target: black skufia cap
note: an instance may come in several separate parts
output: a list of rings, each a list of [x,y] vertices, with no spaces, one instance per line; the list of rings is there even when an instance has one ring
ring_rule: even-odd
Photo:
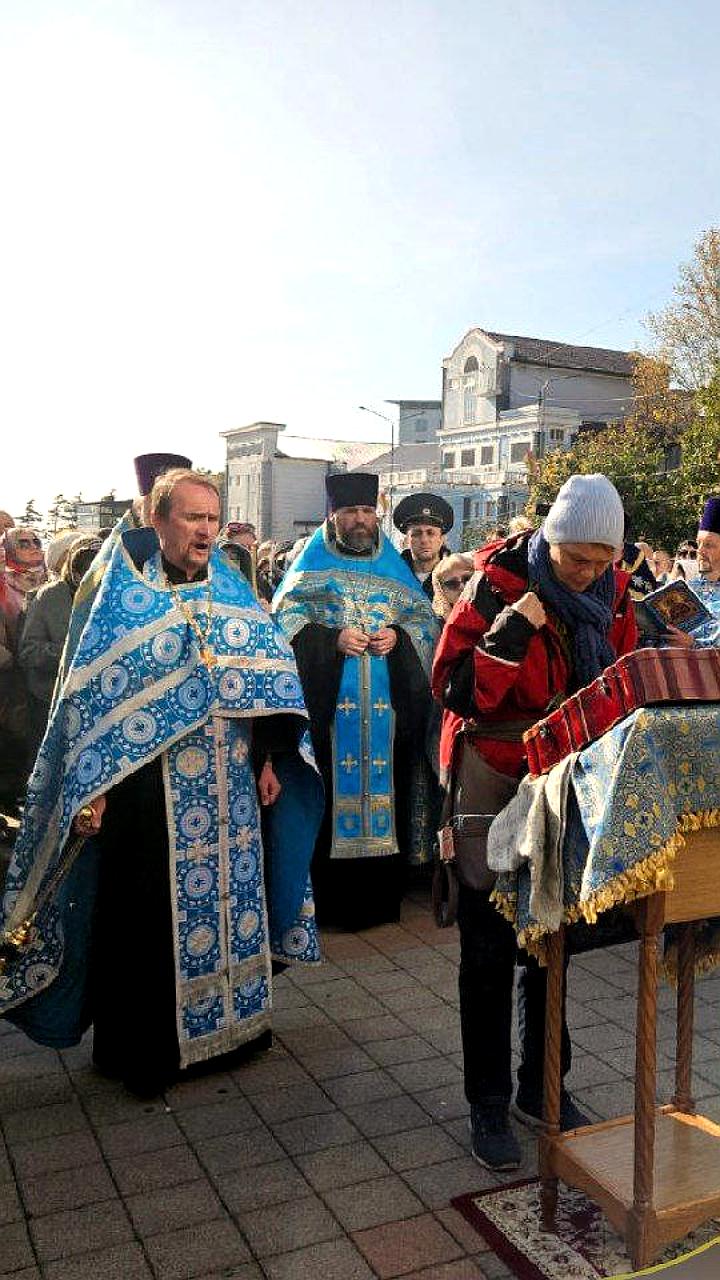
[[[362,506],[376,507],[378,497],[379,479],[377,474],[366,472],[342,472],[328,474],[325,480],[329,509],[332,512],[345,507]]]

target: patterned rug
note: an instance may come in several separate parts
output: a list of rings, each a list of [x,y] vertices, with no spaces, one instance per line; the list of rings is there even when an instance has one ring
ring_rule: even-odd
[[[622,1242],[600,1210],[581,1193],[561,1185],[559,1192],[556,1235],[543,1232],[540,1227],[539,1181],[534,1179],[456,1198],[452,1202],[519,1280],[596,1280],[600,1277],[626,1277],[632,1274],[632,1267]],[[720,1219],[713,1219],[664,1252],[652,1271],[654,1279],[666,1274],[674,1280],[688,1280],[708,1276],[720,1276],[720,1244],[706,1249],[684,1263],[663,1266],[718,1238]],[[715,1269],[706,1269],[712,1257]]]

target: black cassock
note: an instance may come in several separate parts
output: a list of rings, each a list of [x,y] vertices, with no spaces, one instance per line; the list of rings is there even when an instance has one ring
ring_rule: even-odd
[[[312,877],[318,922],[355,930],[398,919],[403,889],[407,880],[410,851],[424,845],[425,862],[431,858],[431,832],[436,829],[439,806],[439,791],[428,762],[426,746],[432,703],[428,681],[408,634],[396,625],[397,644],[387,657],[391,700],[395,715],[393,792],[399,856],[330,859],[333,815],[333,788],[331,734],[345,657],[336,649],[339,630],[310,622],[292,640],[309,716],[314,751],[325,785],[326,807],[313,858]]]

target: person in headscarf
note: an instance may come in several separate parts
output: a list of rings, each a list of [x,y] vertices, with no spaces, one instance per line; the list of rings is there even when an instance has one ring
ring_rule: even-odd
[[[24,674],[28,693],[30,728],[30,753],[34,759],[46,728],[61,655],[67,635],[74,598],[80,583],[101,546],[100,540],[96,537],[79,534],[75,530],[71,541],[63,546],[60,576],[42,586],[29,603],[18,647],[18,663]]]
[[[37,590],[48,578],[41,540],[34,528],[21,526],[7,529],[0,540],[0,556],[4,563],[4,570],[0,585],[0,610],[5,615],[12,636],[16,636],[19,616],[26,610],[29,596]]]
[[[65,528],[59,530],[54,534],[47,547],[45,555],[47,571],[49,579],[56,579],[60,577],[70,549],[81,534],[77,528]]]
[[[472,554],[450,553],[435,566],[432,575],[432,608],[438,617],[446,621],[474,570]]]
[[[472,783],[482,814],[497,813],[527,766],[523,733],[569,694],[592,682],[614,660],[637,647],[637,628],[629,592],[630,576],[613,566],[623,543],[623,508],[619,494],[606,476],[573,475],[561,488],[541,528],[481,549],[475,556],[476,571],[440,637],[433,670],[433,692],[444,707],[440,764],[452,798]],[[461,944],[459,983],[466,1097],[470,1103],[473,1155],[491,1170],[511,1170],[519,1165],[520,1149],[508,1119],[511,1095],[511,1024],[514,968],[519,963],[518,1017],[522,1043],[514,1115],[533,1128],[542,1124],[546,971],[531,957],[517,951],[514,929],[490,901],[494,880],[478,838],[476,887],[459,884],[458,920]],[[561,1127],[568,1130],[586,1122],[568,1092],[562,1089]],[[570,1040],[563,1015],[562,1054],[563,1076],[570,1067]]]

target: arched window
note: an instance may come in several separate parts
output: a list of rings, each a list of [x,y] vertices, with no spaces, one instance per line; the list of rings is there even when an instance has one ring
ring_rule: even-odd
[[[473,355],[466,360],[464,367],[464,373],[468,374],[469,373],[477,372],[479,367],[477,358]]]

